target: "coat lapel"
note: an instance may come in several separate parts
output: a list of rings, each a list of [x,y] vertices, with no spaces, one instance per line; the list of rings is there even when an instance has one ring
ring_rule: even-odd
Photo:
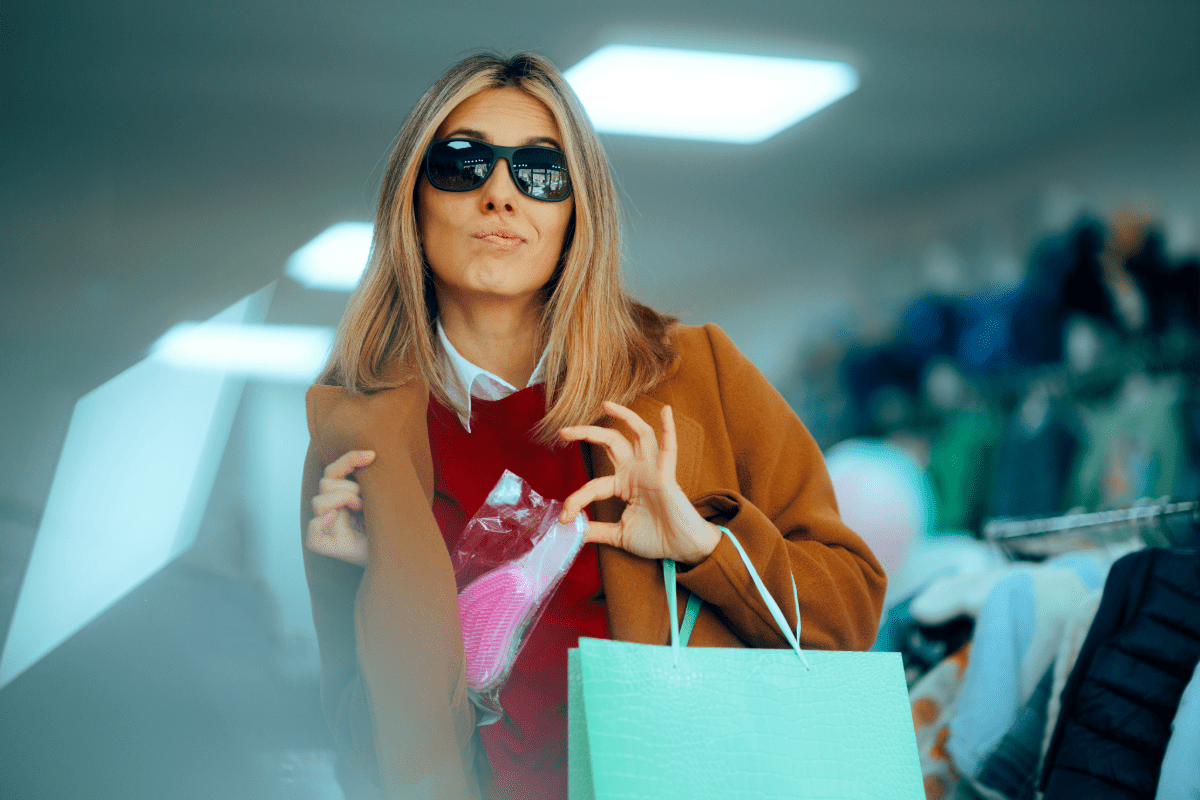
[[[599,545],[599,564],[612,639],[652,644],[662,644],[669,640],[669,621],[661,562],[640,557],[608,545]],[[675,411],[674,416],[677,446],[676,480],[688,498],[693,500],[698,489],[704,434],[703,427],[695,420]],[[648,395],[640,395],[628,406],[653,428],[660,437],[662,401]],[[613,498],[595,504],[597,521],[616,522],[620,517],[625,504],[618,499]],[[614,474],[614,467],[603,447],[593,446],[591,450],[593,476],[600,477]],[[625,424],[609,421],[605,425],[620,431],[629,440],[633,434]]]

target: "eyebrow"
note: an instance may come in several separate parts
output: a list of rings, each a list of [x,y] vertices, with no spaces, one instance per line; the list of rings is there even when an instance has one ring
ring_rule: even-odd
[[[474,129],[458,128],[440,138],[448,139],[453,138],[467,138],[474,139],[488,143],[494,143],[482,132]],[[543,145],[551,147],[559,150],[563,150],[562,146],[558,141],[551,137],[537,136],[525,140],[520,146]]]

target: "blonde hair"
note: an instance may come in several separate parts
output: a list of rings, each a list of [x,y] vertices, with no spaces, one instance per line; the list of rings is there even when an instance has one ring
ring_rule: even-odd
[[[624,403],[661,382],[675,354],[667,329],[676,321],[632,300],[621,276],[620,207],[606,158],[593,126],[563,77],[547,59],[526,52],[507,59],[491,54],[472,55],[450,68],[419,100],[399,132],[385,172],[377,213],[370,261],[340,323],[332,354],[318,382],[343,386],[354,392],[370,392],[401,385],[419,374],[439,401],[463,414],[448,390],[455,379],[441,360],[434,325],[438,307],[418,234],[416,193],[424,155],[442,121],[464,100],[488,88],[516,87],[545,104],[558,124],[573,186],[575,208],[558,266],[546,288],[539,336],[545,348],[546,413],[536,429],[538,440],[550,444],[561,427],[595,422],[602,417],[602,400]],[[388,368],[396,365],[409,368],[400,372]]]

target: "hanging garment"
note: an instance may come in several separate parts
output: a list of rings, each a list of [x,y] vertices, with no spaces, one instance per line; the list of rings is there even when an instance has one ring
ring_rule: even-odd
[[[1199,663],[1181,698],[1177,712],[1172,724],[1172,733],[1163,757],[1158,788],[1155,800],[1200,800],[1200,665]]]
[[[1017,305],[1023,312],[1013,315],[1013,348],[1025,364],[1053,363],[1062,360],[1063,328],[1068,317],[1082,313],[1125,336],[1142,332],[1156,336],[1176,325],[1194,328],[1197,323],[1196,297],[1200,292],[1200,282],[1193,262],[1173,265],[1165,254],[1163,237],[1152,229],[1138,250],[1128,256],[1117,270],[1106,270],[1100,263],[1110,236],[1109,227],[1093,219],[1082,217],[1066,233],[1043,240],[1033,251]]]
[[[1061,710],[1045,761],[1041,780],[1046,800],[1071,800],[1082,797],[1100,800],[1149,800],[1155,796],[1161,763],[1183,691],[1200,657],[1200,551],[1149,548],[1121,558],[1112,567],[1096,617],[1061,696]]]
[[[889,574],[885,607],[909,598],[923,596],[925,592],[943,581],[957,576],[976,575],[1011,563],[994,545],[981,541],[973,535],[940,532],[935,536],[918,540],[903,569],[898,574]],[[917,620],[922,624],[939,624],[958,614],[950,613],[936,618]],[[929,611],[941,615],[944,611],[936,608]],[[986,598],[986,594],[977,602],[980,608]]]
[[[1047,705],[1045,722],[1039,754],[1039,770],[1049,746],[1061,708],[1061,696],[1067,680],[1077,660],[1097,612],[1103,595],[1103,589],[1097,589],[1081,602],[1074,617],[1067,625],[1056,655],[1053,667],[1053,680]]]
[[[985,760],[977,776],[965,776],[958,784],[954,800],[1033,800],[1035,796],[1042,737],[1054,673],[1054,666],[1046,670],[1030,698],[1018,712],[1016,721]]]
[[[1180,416],[1180,404],[1177,390],[1168,384],[1150,384],[1135,397],[1119,400],[1095,414],[1073,483],[1068,504],[1094,509],[1118,507],[1145,497],[1158,497],[1175,494],[1177,477],[1184,464],[1185,433]]]
[[[973,657],[966,673],[956,713],[950,722],[950,734],[946,747],[959,774],[977,775],[984,759],[1016,721],[1018,710],[1029,698],[1055,656],[1064,627],[1074,615],[1081,599],[1103,584],[1107,565],[1100,559],[1081,553],[1070,553],[1032,569],[1013,571],[996,583],[976,621],[973,643]]]
[[[925,356],[905,341],[896,341],[874,346],[857,346],[848,350],[842,364],[842,377],[852,408],[854,436],[877,435],[889,432],[898,420],[888,419],[893,410],[887,409],[885,400],[889,397],[912,404],[918,394]]]
[[[1079,311],[1101,320],[1127,334],[1149,333],[1160,334],[1176,320],[1186,322],[1188,314],[1175,299],[1181,288],[1186,298],[1186,278],[1181,285],[1175,266],[1166,258],[1161,235],[1151,230],[1139,248],[1123,257],[1110,250],[1112,231],[1108,226],[1087,219],[1081,220],[1067,238],[1069,265],[1061,280],[1057,305],[1063,316]],[[1105,260],[1118,258],[1117,265]]]
[[[1020,306],[1023,296],[1019,287],[979,293],[971,298],[963,315],[962,329],[955,346],[955,358],[971,373],[981,376],[1002,376],[1026,365],[1014,346],[1014,319],[1027,310]]]
[[[920,626],[910,619],[908,625],[901,630],[898,646],[904,665],[906,682],[911,689],[922,677],[952,654],[971,641],[975,619],[968,617],[957,617],[939,626]]]
[[[1065,495],[1080,442],[1080,423],[1073,413],[1061,403],[1046,401],[1045,411],[1038,418],[1030,419],[1028,414],[1015,413],[1004,428],[997,448],[996,465],[989,498],[989,515],[996,517],[1016,517],[1061,514],[1066,508]]]
[[[1027,572],[1034,569],[1034,565],[1024,564],[1002,563],[983,570],[947,576],[931,583],[914,597],[910,605],[910,614],[920,624],[928,626],[938,625],[960,616],[967,616],[973,619],[977,618],[993,589],[1000,580],[1011,573],[1021,571]]]
[[[1021,361],[1028,364],[1057,363],[1063,359],[1063,331],[1070,305],[1078,306],[1077,300],[1070,304],[1064,301],[1066,283],[1079,262],[1094,259],[1103,242],[1103,232],[1093,220],[1082,219],[1066,233],[1044,239],[1034,249],[1029,260],[1026,279],[1021,287],[1018,307],[1023,311],[1013,316],[1013,349]]]
[[[984,515],[995,454],[995,446],[1001,430],[1001,417],[990,408],[975,410],[962,410],[949,414],[932,440],[928,472],[937,500],[940,526],[947,530],[977,530]]]
[[[909,694],[923,781],[927,800],[935,800],[951,797],[958,780],[958,776],[945,749],[945,743],[949,733],[948,722],[955,712],[964,674],[970,661],[971,645],[968,643],[924,675],[911,689]]]

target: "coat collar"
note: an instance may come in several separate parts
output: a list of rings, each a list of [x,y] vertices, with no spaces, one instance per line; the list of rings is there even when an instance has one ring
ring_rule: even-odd
[[[459,353],[447,336],[440,320],[435,325],[444,361],[457,380],[457,384],[447,387],[451,399],[467,410],[465,415],[460,413],[458,417],[465,430],[470,433],[470,419],[473,397],[489,400],[498,400],[517,392],[518,388],[500,377],[474,364]],[[525,388],[543,383],[542,373],[546,355],[544,349]]]

